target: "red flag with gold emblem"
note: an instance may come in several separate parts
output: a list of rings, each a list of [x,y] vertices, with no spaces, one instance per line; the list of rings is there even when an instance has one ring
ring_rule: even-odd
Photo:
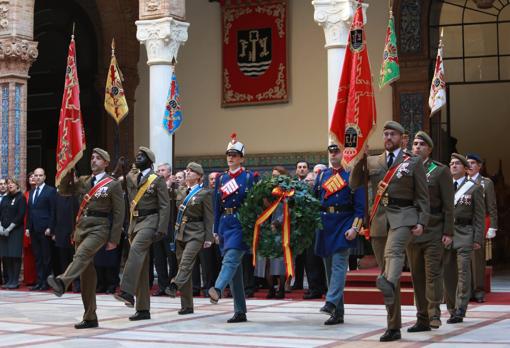
[[[366,42],[366,37],[364,28],[362,7],[360,1],[354,16],[349,35],[336,103],[329,129],[329,143],[338,145],[343,152],[342,166],[347,170],[351,170],[363,155],[363,149],[376,123],[376,109]]]
[[[76,65],[76,56],[74,34],[69,45],[64,89],[59,121],[58,140],[56,154],[56,185],[58,186],[63,177],[69,172],[82,157],[86,147],[84,130],[80,106],[79,93],[80,95],[78,77]]]

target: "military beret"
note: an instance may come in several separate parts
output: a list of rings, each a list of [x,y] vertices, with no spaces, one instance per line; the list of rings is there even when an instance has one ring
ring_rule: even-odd
[[[470,166],[466,158],[460,154],[456,153],[452,153],[451,156],[451,158],[454,158],[459,160],[464,166],[464,167],[469,168]]]
[[[105,161],[110,162],[110,156],[108,152],[100,148],[94,148],[93,151],[93,153],[96,153],[102,157]]]
[[[384,125],[383,129],[385,130],[388,129],[394,130],[399,132],[402,134],[404,134],[405,130],[403,126],[399,123],[395,121],[387,121]]]
[[[199,164],[195,162],[191,162],[189,163],[188,163],[186,168],[189,169],[194,172],[198,174],[203,175],[204,174],[203,167]]]
[[[139,150],[140,151],[144,152],[152,163],[156,162],[155,161],[155,154],[148,148],[140,145]]]
[[[480,156],[481,155],[479,155],[475,153],[468,153],[466,156],[467,159],[475,160],[476,162],[481,163],[483,162]]]
[[[418,131],[415,135],[415,139],[417,138],[427,143],[430,148],[433,148],[434,146],[433,140],[431,138],[426,132],[422,131]]]
[[[335,151],[339,151],[340,149],[338,145],[336,144],[330,144],[328,147],[328,151],[330,152]]]

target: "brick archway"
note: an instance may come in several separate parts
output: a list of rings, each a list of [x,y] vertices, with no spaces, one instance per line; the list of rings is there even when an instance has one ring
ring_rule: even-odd
[[[96,88],[99,95],[104,96],[105,81],[111,55],[111,39],[115,37],[116,49],[116,56],[121,70],[125,78],[123,85],[130,110],[128,116],[121,122],[119,130],[120,145],[119,152],[121,156],[133,157],[134,131],[134,115],[135,91],[139,83],[139,78],[137,66],[139,58],[140,43],[136,40],[136,27],[135,22],[138,18],[138,0],[122,0],[100,1],[78,0],[79,5],[88,13],[96,28],[96,34],[98,38],[98,74],[96,78]],[[107,130],[103,140],[109,152],[114,156],[114,136],[115,122],[103,109],[103,121],[100,126]]]

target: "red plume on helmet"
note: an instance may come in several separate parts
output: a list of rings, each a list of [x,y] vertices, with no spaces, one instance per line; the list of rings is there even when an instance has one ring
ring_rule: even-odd
[[[236,152],[240,154],[242,156],[244,156],[245,152],[245,148],[243,144],[237,140],[237,135],[235,132],[231,134],[231,141],[227,144],[227,148],[226,152],[227,154],[230,152]]]

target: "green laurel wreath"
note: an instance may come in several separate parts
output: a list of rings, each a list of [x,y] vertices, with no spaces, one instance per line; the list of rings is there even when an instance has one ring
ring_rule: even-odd
[[[320,202],[312,195],[309,187],[306,183],[294,179],[288,176],[281,175],[277,177],[265,177],[255,185],[249,193],[239,211],[239,219],[243,228],[243,241],[251,248],[253,240],[253,232],[256,220],[268,206],[278,198],[272,195],[273,188],[280,186],[284,191],[296,190],[294,195],[288,199],[289,209],[289,213],[291,221],[291,232],[290,243],[293,256],[300,254],[313,243],[315,231],[321,227],[320,206]],[[260,227],[260,234],[259,243],[257,249],[257,254],[263,257],[276,258],[283,256],[282,243],[282,237],[281,224],[274,230],[271,229],[271,217]]]

